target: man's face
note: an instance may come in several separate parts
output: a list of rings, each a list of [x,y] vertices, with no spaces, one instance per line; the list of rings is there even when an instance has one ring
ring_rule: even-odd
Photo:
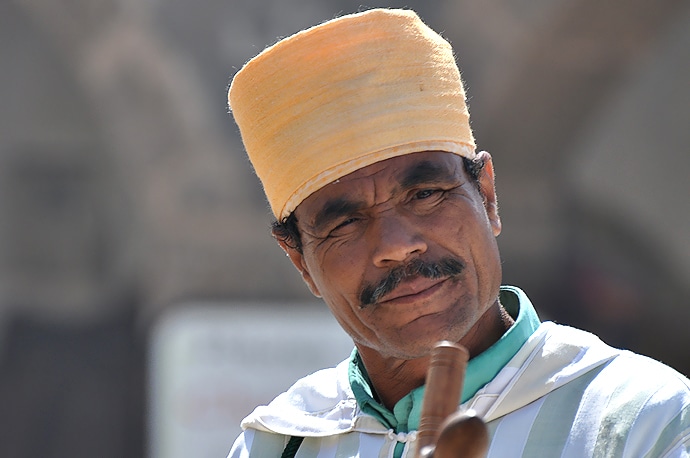
[[[384,357],[411,359],[423,356],[440,340],[462,342],[480,329],[482,315],[496,302],[501,278],[500,260],[495,238],[500,232],[500,221],[497,214],[490,155],[484,153],[486,165],[480,179],[481,192],[464,170],[462,158],[454,154],[439,152],[422,152],[389,159],[358,170],[324,187],[303,201],[295,211],[302,240],[302,253],[283,245],[313,293],[323,298],[340,324],[359,346],[369,347]]]

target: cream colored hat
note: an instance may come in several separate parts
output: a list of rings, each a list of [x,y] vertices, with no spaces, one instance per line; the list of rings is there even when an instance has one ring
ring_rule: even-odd
[[[332,20],[285,38],[253,58],[235,75],[228,94],[231,111],[239,127],[246,150],[264,189],[274,214],[280,220],[286,217],[308,196],[327,184],[358,169],[389,158],[415,152],[438,150],[454,153],[470,158],[474,157],[475,145],[470,127],[463,86],[450,44],[422,22],[414,12],[407,10],[374,9]]]

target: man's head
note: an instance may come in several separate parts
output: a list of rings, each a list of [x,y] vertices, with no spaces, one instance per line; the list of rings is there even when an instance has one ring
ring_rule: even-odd
[[[302,243],[301,251],[279,241],[313,293],[324,299],[341,325],[358,344],[390,357],[411,359],[425,355],[437,340],[461,341],[470,334],[487,310],[495,303],[500,285],[500,261],[495,239],[501,229],[493,183],[493,169],[488,152],[478,156],[485,164],[476,181],[467,173],[461,156],[444,152],[421,152],[384,160],[355,171],[320,189],[301,202],[295,211],[296,226]]]
[[[242,133],[243,141],[277,219],[274,234],[313,293],[323,299],[360,349],[367,348],[385,357],[412,359],[425,355],[437,340],[463,341],[478,332],[480,319],[497,300],[501,269],[495,238],[500,232],[491,159],[488,153],[476,154],[462,82],[449,44],[408,10],[373,10],[330,21],[282,40],[247,63],[235,77],[229,92],[230,106]]]

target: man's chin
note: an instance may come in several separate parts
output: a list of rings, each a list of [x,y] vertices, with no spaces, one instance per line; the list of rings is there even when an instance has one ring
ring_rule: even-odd
[[[417,341],[413,340],[409,340],[403,344],[399,344],[395,347],[391,346],[377,349],[377,351],[382,357],[393,358],[401,360],[415,360],[428,358],[437,344],[442,341],[450,341],[456,343],[463,339],[450,335],[441,335],[437,338],[433,337]]]

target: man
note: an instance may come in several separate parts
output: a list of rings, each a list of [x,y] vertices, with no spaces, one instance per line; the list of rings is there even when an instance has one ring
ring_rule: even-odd
[[[253,58],[236,74],[229,91],[230,106],[250,158],[277,219],[272,232],[314,295],[323,299],[356,346],[350,358],[336,367],[307,376],[266,406],[259,407],[241,423],[245,431],[236,441],[229,457],[315,456],[324,457],[411,457],[415,453],[421,403],[430,350],[440,339],[461,343],[471,355],[461,400],[463,408],[472,409],[487,422],[490,435],[489,456],[670,456],[690,455],[690,384],[683,376],[655,361],[607,346],[589,333],[551,323],[541,323],[526,295],[516,287],[501,287],[501,266],[495,237],[501,232],[491,156],[475,149],[462,82],[450,45],[410,11],[377,9],[335,19],[282,40]]]

